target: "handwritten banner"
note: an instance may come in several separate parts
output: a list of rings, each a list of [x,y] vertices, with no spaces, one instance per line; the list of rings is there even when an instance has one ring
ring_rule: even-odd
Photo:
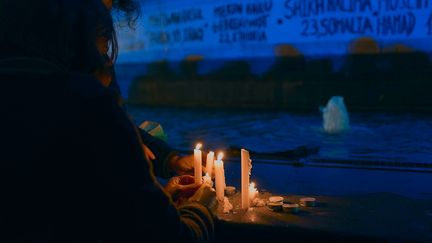
[[[244,1],[180,0],[174,1],[160,0],[158,1],[142,1],[142,17],[138,23],[137,29],[133,30],[123,28],[120,33],[121,52],[120,59],[125,61],[132,58],[138,60],[182,59],[189,55],[200,55],[206,58],[230,58],[248,56],[274,56],[274,46],[282,44],[291,45],[306,55],[345,54],[348,44],[362,37],[371,38],[381,45],[402,44],[426,52],[432,52],[432,0],[268,0]]]

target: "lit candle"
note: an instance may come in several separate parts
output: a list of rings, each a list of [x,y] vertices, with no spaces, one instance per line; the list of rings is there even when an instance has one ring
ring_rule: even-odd
[[[257,197],[258,193],[258,191],[256,187],[254,182],[252,182],[249,187],[249,200],[252,204],[254,200]]]
[[[209,176],[212,177],[213,177],[213,173],[214,157],[214,153],[215,152],[211,151],[207,154],[206,163],[206,170]]]
[[[248,151],[244,149],[241,149],[241,203],[242,209],[243,209],[247,210],[250,206],[249,189],[250,184],[249,183],[249,179],[251,167],[251,163],[250,156]]]
[[[223,201],[224,199],[225,180],[224,171],[224,165],[222,160],[223,156],[223,153],[219,153],[217,159],[214,163],[215,174],[216,194],[217,198],[219,201]]]
[[[196,146],[195,150],[194,148],[194,173],[195,183],[200,184],[202,183],[202,151],[200,150],[202,146],[203,145],[199,143]]]

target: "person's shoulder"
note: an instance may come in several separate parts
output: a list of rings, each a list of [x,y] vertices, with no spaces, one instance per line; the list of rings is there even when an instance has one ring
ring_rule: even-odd
[[[70,72],[67,76],[67,89],[69,90],[70,94],[83,101],[92,100],[102,98],[114,99],[114,96],[112,92],[101,84],[96,78],[91,75],[82,73],[74,72]]]

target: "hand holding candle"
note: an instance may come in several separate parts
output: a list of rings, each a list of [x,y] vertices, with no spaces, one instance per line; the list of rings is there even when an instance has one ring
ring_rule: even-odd
[[[174,202],[179,203],[183,202],[186,199],[192,196],[200,186],[195,183],[194,178],[194,177],[187,175],[183,175],[185,176],[179,176],[171,178],[166,185],[164,189],[172,198]]]
[[[170,157],[168,163],[168,168],[173,171],[178,175],[194,175],[194,154],[190,155],[187,155],[183,156],[175,155]]]

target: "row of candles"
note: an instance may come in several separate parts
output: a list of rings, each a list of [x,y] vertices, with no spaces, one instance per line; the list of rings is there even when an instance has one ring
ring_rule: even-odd
[[[226,189],[225,175],[223,158],[224,154],[222,152],[218,154],[216,160],[214,160],[215,156],[214,152],[210,151],[207,155],[206,160],[206,175],[202,178],[202,144],[197,144],[194,150],[194,172],[195,182],[202,183],[202,182],[211,184],[213,175],[214,173],[215,183],[216,196],[219,201],[223,201],[225,196],[225,187]],[[251,202],[257,197],[258,191],[255,186],[255,183],[250,183],[250,177],[251,173],[252,163],[249,152],[243,148],[241,151],[241,207],[247,210],[250,206]]]

